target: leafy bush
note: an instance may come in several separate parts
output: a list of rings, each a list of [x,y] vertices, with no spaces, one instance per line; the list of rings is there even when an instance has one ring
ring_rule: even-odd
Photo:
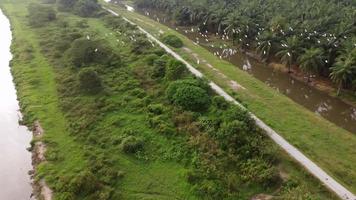
[[[78,77],[80,85],[81,88],[86,91],[93,93],[95,93],[101,90],[102,88],[102,82],[99,76],[95,70],[94,68],[90,67],[81,69],[78,75]]]
[[[56,13],[54,9],[48,6],[44,6],[39,4],[33,3],[31,3],[28,7],[28,16],[29,24],[34,27],[40,27],[46,25],[46,23],[47,23],[56,19]]]
[[[86,38],[80,38],[75,40],[72,44],[70,49],[68,49],[67,54],[69,62],[75,66],[79,67],[95,63],[100,64],[111,66],[119,65],[121,64],[121,60],[119,55],[114,54],[112,50],[106,42],[99,40],[89,40]]]
[[[147,108],[149,112],[155,115],[159,115],[163,113],[164,111],[164,106],[161,104],[150,104]]]
[[[167,63],[169,60],[170,59],[169,56],[165,55],[164,55],[157,59],[155,60],[153,64],[153,68],[151,74],[151,78],[156,79],[162,78],[164,77],[166,73],[166,69]]]
[[[58,8],[61,11],[68,11],[72,9],[77,1],[78,0],[57,0]]]
[[[186,110],[197,111],[201,111],[205,110],[209,107],[210,103],[210,97],[207,92],[207,91],[200,87],[196,85],[194,81],[190,82],[187,80],[182,80],[184,81],[180,81],[172,82],[169,86],[166,91],[166,95],[169,101],[174,104],[180,106],[184,109]]]
[[[185,65],[181,62],[177,60],[173,59],[172,59],[168,62],[168,66],[167,68],[165,77],[169,80],[176,80],[181,78],[185,75],[186,69]]]
[[[132,52],[136,54],[142,54],[148,51],[152,46],[150,42],[144,37],[138,37],[132,44]]]
[[[97,0],[80,0],[76,2],[74,10],[77,15],[84,17],[91,17],[95,16],[100,9],[100,5],[98,4]]]
[[[135,153],[143,149],[144,143],[142,140],[137,138],[133,136],[129,136],[125,138],[124,138],[121,143],[121,147],[123,151],[123,152],[128,153]]]
[[[225,110],[229,107],[229,102],[228,102],[223,98],[225,97],[220,96],[216,96],[214,97],[213,97],[212,101],[214,106],[218,108],[218,109]]]
[[[176,48],[180,48],[183,47],[183,43],[182,40],[175,35],[170,34],[168,35],[163,36],[162,41],[167,44],[171,46]]]

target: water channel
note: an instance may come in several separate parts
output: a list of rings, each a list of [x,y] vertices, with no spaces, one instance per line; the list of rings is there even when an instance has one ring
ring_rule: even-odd
[[[10,52],[10,47],[12,38],[9,21],[8,20],[0,9],[0,93],[0,153],[0,200],[29,200],[32,192],[32,189],[30,177],[28,173],[32,168],[31,161],[31,153],[26,150],[30,145],[31,137],[32,137],[31,133],[26,127],[19,124],[21,116],[17,99],[15,87],[10,70],[9,61],[11,60],[12,56]]]

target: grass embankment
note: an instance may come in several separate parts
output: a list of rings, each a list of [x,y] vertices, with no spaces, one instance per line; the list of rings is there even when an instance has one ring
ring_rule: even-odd
[[[24,122],[28,127],[32,127],[35,120],[39,120],[42,126],[45,130],[45,135],[43,138],[49,148],[47,154],[55,154],[63,159],[46,164],[45,170],[43,165],[39,166],[37,178],[41,178],[46,174],[48,179],[51,176],[46,172],[51,171],[56,172],[56,176],[73,175],[80,171],[86,164],[81,150],[82,146],[73,140],[66,128],[67,122],[64,115],[59,108],[59,102],[55,80],[55,73],[51,65],[40,51],[36,34],[26,25],[26,18],[27,8],[21,3],[14,3],[17,1],[0,1],[1,8],[3,8],[6,14],[10,19],[13,37],[11,49],[13,56],[11,63],[11,68],[16,86],[18,99],[19,99]]]
[[[40,165],[36,177],[38,179],[44,177],[51,188],[56,192],[59,184],[64,184],[62,179],[78,176],[84,170],[89,167],[88,157],[84,155],[88,146],[77,140],[70,132],[68,119],[65,113],[61,110],[60,101],[56,79],[58,79],[58,71],[42,51],[39,43],[38,30],[31,29],[27,24],[27,2],[20,1],[1,1],[1,6],[5,11],[11,22],[13,37],[12,52],[14,57],[11,63],[14,80],[16,84],[17,92],[26,124],[30,127],[35,120],[39,120],[45,131],[43,139],[47,146],[46,156],[48,161]],[[185,168],[179,164],[167,162],[159,162],[147,163],[132,158],[128,156],[124,156],[117,150],[113,150],[109,153],[114,157],[117,157],[120,162],[119,166],[124,169],[125,174],[125,181],[122,185],[123,191],[123,197],[127,199],[140,199],[144,198],[163,199],[179,198],[194,199],[194,195],[190,195],[190,190],[183,180],[184,176]],[[114,121],[119,118],[123,121],[128,120],[128,125],[134,127],[138,132],[145,122],[144,118],[136,118],[135,114],[121,113],[108,117],[106,121]],[[64,195],[58,196],[59,192],[55,193],[55,199],[61,198],[65,199]],[[100,132],[105,132],[105,128],[97,131]]]
[[[175,78],[186,79],[190,77],[181,64],[165,54],[162,49],[155,47],[133,27],[125,23],[119,18],[83,18],[67,12],[58,12],[56,19],[47,15],[55,5],[33,5],[30,11],[37,15],[28,15],[28,1],[19,0],[15,1],[1,1],[11,21],[14,36],[12,69],[26,123],[30,126],[33,121],[38,119],[45,130],[44,141],[47,145],[46,162],[42,164],[36,174],[37,178],[45,178],[48,184],[55,191],[55,199],[182,199],[250,199],[254,194],[267,193],[275,195],[277,199],[335,199],[318,182],[302,171],[298,171],[292,161],[276,156],[275,147],[254,125],[249,117],[242,111],[219,98],[215,98],[203,82],[191,79],[176,83]],[[37,20],[30,19],[36,26],[29,26],[29,19],[34,16]],[[283,172],[282,180],[278,175]],[[41,24],[38,20],[44,20]]]
[[[154,35],[159,35],[159,30],[163,31],[167,34],[173,34],[179,37],[183,41],[185,46],[212,65],[230,79],[235,81],[247,89],[236,92],[231,91],[230,85],[227,81],[216,75],[216,72],[204,64],[194,65],[200,70],[210,79],[217,83],[246,105],[250,111],[254,113],[266,123],[318,164],[331,175],[352,191],[356,192],[356,156],[356,151],[354,147],[356,144],[356,137],[351,133],[333,124],[309,111],[278,92],[270,88],[263,83],[230,63],[219,59],[202,47],[194,45],[192,41],[175,31],[157,22],[137,13],[129,12],[122,8],[108,4],[104,4],[136,23]],[[180,49],[176,49],[177,52],[192,63],[196,63],[196,59],[192,58],[192,54]]]

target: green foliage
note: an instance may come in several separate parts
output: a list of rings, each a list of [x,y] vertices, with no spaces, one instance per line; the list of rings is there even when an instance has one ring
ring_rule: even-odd
[[[162,37],[162,41],[167,44],[171,46],[176,48],[180,48],[183,47],[183,43],[182,40],[175,35],[169,34],[171,35],[166,35]]]
[[[142,54],[134,55],[129,47],[135,42],[128,37],[137,38],[136,29],[127,31],[124,25],[117,26],[118,31],[125,34],[115,36],[129,45],[108,45],[97,40],[83,39],[81,34],[95,30],[97,38],[102,38],[112,27],[106,28],[101,20],[88,18],[83,26],[71,21],[80,22],[83,18],[71,15],[58,15],[63,23],[54,23],[42,29],[22,29],[39,34],[33,41],[40,41],[40,45],[29,45],[28,49],[34,46],[41,48],[41,51],[27,51],[41,63],[40,70],[27,72],[29,65],[23,68],[30,77],[36,77],[38,72],[44,71],[39,78],[45,83],[39,88],[23,84],[26,89],[38,92],[39,99],[43,100],[43,91],[49,91],[50,103],[43,105],[44,114],[39,115],[44,121],[48,135],[46,142],[48,149],[48,162],[40,168],[40,178],[44,177],[55,193],[57,199],[129,199],[144,187],[144,193],[137,198],[158,198],[157,192],[167,194],[167,198],[220,199],[246,199],[256,192],[268,192],[274,189],[264,183],[273,180],[273,164],[265,155],[264,148],[270,147],[255,129],[251,120],[245,111],[239,110],[211,92],[208,85],[202,79],[187,79],[171,82],[168,78],[163,81],[151,80],[152,69],[158,69],[155,77],[187,78],[188,74],[180,72],[181,63],[175,62],[160,49],[149,46],[139,50]],[[203,107],[205,112],[200,113],[185,111],[174,105],[169,105],[163,96],[168,84],[167,95],[186,107],[199,110]],[[105,91],[99,95],[87,95],[80,90],[90,91],[105,82]],[[189,178],[189,186],[181,177],[189,169],[195,172]],[[124,64],[119,67],[103,67],[113,65],[117,59],[118,51]],[[53,49],[58,52],[66,52],[66,56],[51,56]],[[238,182],[242,179],[252,185],[253,189],[244,189],[245,183]],[[25,115],[32,119],[36,119],[38,113]],[[106,55],[96,55],[92,53],[102,51]],[[63,67],[63,65],[74,65],[79,68]],[[59,102],[60,109],[53,102]],[[44,66],[48,58],[49,65]],[[210,97],[214,103],[210,106]],[[32,102],[39,102],[36,97]],[[51,127],[62,127],[56,130]],[[47,84],[48,80],[52,80],[51,84]],[[59,143],[53,144],[53,139]],[[19,80],[26,81],[27,77]],[[246,192],[245,196],[239,195]]]
[[[100,5],[98,4],[97,0],[78,0],[75,5],[74,12],[80,16],[85,17],[91,17],[95,16],[100,9]]]
[[[153,68],[151,74],[151,78],[155,79],[159,79],[164,77],[166,74],[166,70],[167,62],[168,62],[170,58],[166,55],[164,55],[159,58],[160,59],[155,59],[153,62]]]
[[[72,9],[73,9],[74,6],[77,1],[78,0],[57,0],[58,8],[59,10],[64,11],[68,11]]]
[[[182,80],[184,81],[180,81],[172,82],[167,89],[166,92],[167,99],[172,103],[181,107],[186,110],[197,111],[203,111],[209,108],[210,102],[210,98],[207,92],[207,91],[200,87],[199,87],[197,82],[189,80]]]
[[[132,52],[136,54],[143,54],[148,51],[148,48],[149,50],[151,46],[152,47],[151,43],[145,38],[141,37],[137,38],[132,44]]]
[[[121,62],[120,56],[112,52],[112,50],[106,42],[101,40],[93,40],[85,38],[80,38],[75,40],[71,45],[71,48],[66,52],[68,59],[70,63],[77,67],[86,66],[92,64],[99,64],[107,66],[119,66]]]
[[[121,143],[121,147],[123,152],[132,154],[137,152],[143,150],[144,144],[144,142],[140,139],[133,136],[129,136],[125,138],[124,138]]]
[[[28,16],[29,24],[34,27],[40,27],[46,25],[47,23],[56,19],[56,14],[55,10],[51,7],[38,4],[34,3],[31,3],[28,7]]]
[[[87,67],[80,70],[78,74],[78,78],[80,86],[83,90],[91,93],[95,93],[99,92],[102,88],[102,82],[98,74],[95,70],[95,69],[91,67]]]
[[[259,0],[244,0],[234,1],[219,0],[215,1],[203,0],[192,1],[190,0],[135,0],[135,5],[139,8],[155,10],[166,15],[173,22],[178,25],[199,27],[200,31],[205,35],[205,31],[223,38],[231,38],[232,44],[252,51],[257,50],[264,61],[271,61],[279,58],[280,62],[285,64],[291,73],[293,65],[300,67],[306,74],[314,73],[323,76],[328,77],[331,71],[331,67],[341,66],[337,63],[339,57],[344,56],[343,49],[348,48],[355,49],[355,12],[356,4],[349,1],[341,1],[341,2],[322,0],[312,1],[304,1],[274,0],[263,2]],[[177,36],[165,35],[162,39],[165,43],[178,48],[182,46],[182,43]],[[340,87],[352,89],[351,84],[355,78],[356,71],[354,72],[345,74],[347,80],[343,81]],[[322,49],[314,58],[310,58],[312,52],[304,52],[302,48],[309,49]],[[318,66],[309,64],[318,59]],[[340,85],[339,81],[334,81]]]
[[[187,73],[186,66],[181,62],[177,60],[172,59],[168,62],[168,66],[165,75],[166,79],[171,80],[176,80],[181,78]]]

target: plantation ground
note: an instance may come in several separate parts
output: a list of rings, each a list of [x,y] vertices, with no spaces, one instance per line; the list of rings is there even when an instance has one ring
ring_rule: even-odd
[[[105,4],[107,6],[136,23],[154,35],[158,35],[160,30],[168,34],[174,34],[183,40],[185,46],[205,60],[229,78],[243,86],[247,90],[239,90],[237,93],[232,90],[228,81],[216,75],[216,71],[205,65],[194,65],[205,74],[210,79],[217,83],[246,105],[250,111],[254,113],[266,123],[275,130],[319,165],[330,174],[354,192],[356,191],[356,166],[352,163],[356,162],[355,150],[356,138],[353,134],[342,129],[322,118],[317,116],[276,91],[270,88],[263,83],[229,63],[218,59],[208,51],[202,47],[195,45],[189,39],[175,31],[153,20],[134,12],[129,12],[126,10],[113,5]],[[196,59],[192,58],[192,54],[187,52],[182,49],[176,49],[177,52],[192,63],[196,63]]]
[[[97,194],[84,183],[104,184],[99,195],[103,199],[108,199],[108,193],[112,194],[111,199],[118,199],[117,195],[124,199],[201,199],[193,192],[194,188],[187,180],[187,173],[194,167],[189,164],[192,157],[199,159],[196,155],[191,155],[187,148],[185,135],[168,136],[148,126],[148,119],[153,118],[144,109],[147,103],[164,104],[164,120],[172,126],[171,116],[175,111],[171,106],[166,104],[162,90],[163,86],[146,79],[147,71],[146,56],[133,55],[131,48],[132,43],[127,35],[118,34],[111,29],[105,26],[102,19],[86,18],[88,26],[79,31],[86,36],[108,42],[115,52],[120,54],[125,65],[118,68],[101,68],[96,66],[105,86],[105,92],[95,95],[82,94],[78,89],[75,81],[77,70],[67,67],[63,60],[56,58],[62,56],[63,52],[53,52],[54,43],[63,45],[65,41],[57,40],[56,36],[61,32],[58,26],[75,26],[84,19],[68,13],[58,13],[58,23],[50,23],[47,27],[39,28],[30,28],[27,23],[27,1],[20,0],[12,1],[1,0],[1,5],[5,10],[11,21],[14,37],[12,49],[14,56],[12,68],[25,121],[29,126],[36,120],[40,121],[45,131],[44,141],[48,149],[46,154],[47,162],[41,164],[36,175],[37,179],[44,178],[55,193],[55,199],[89,199],[94,198],[91,193]],[[259,184],[253,185],[239,184],[240,199],[246,199],[257,193],[266,192],[278,195],[291,195],[296,198],[335,199],[330,193],[286,156],[283,152],[276,151],[279,162],[277,169],[285,181],[282,185],[282,191],[273,191],[277,188],[263,187]],[[144,139],[145,147],[143,152],[132,155],[123,152],[118,144],[128,135],[134,135]],[[83,176],[83,173],[94,166],[99,168],[97,172],[99,177]],[[73,197],[71,192],[76,189],[76,182],[81,188],[79,196]],[[276,147],[267,141],[265,148]],[[234,175],[234,169],[229,169],[221,173],[230,172]],[[212,186],[207,181],[207,190]],[[214,113],[207,113],[210,117],[214,117]],[[89,194],[81,193],[89,189]],[[69,24],[59,23],[66,20]],[[171,132],[170,128],[162,131]],[[94,179],[85,179],[89,177]]]

